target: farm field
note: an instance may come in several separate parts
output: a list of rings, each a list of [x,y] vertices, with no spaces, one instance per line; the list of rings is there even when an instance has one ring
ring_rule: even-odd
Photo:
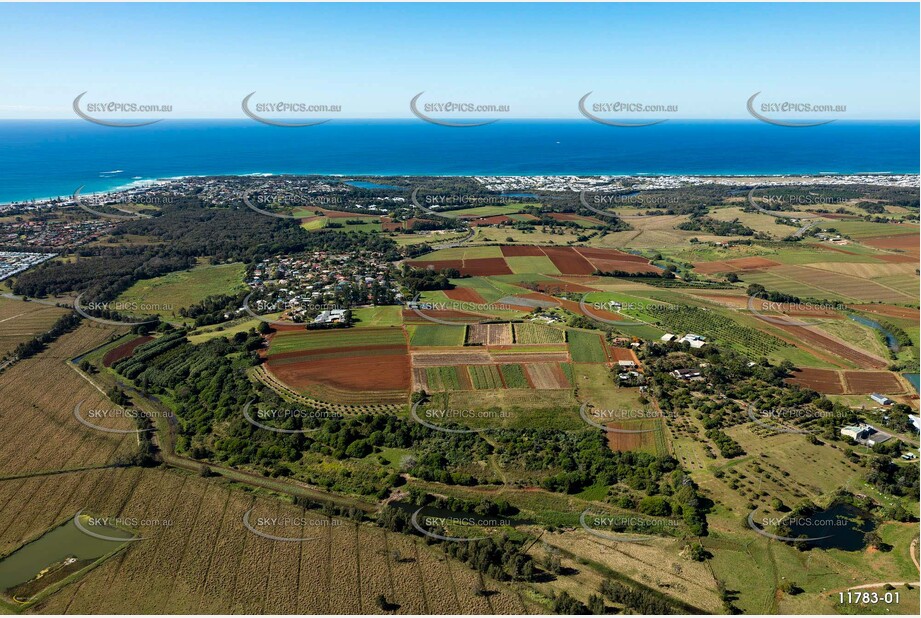
[[[417,538],[387,532],[377,527],[304,510],[276,500],[254,496],[223,483],[174,471],[133,469],[103,470],[33,480],[12,530],[9,526],[1,535],[0,553],[6,552],[80,510],[148,522],[136,530],[143,538],[31,608],[32,613],[219,613],[227,608],[248,613],[324,613],[377,611],[376,598],[381,594],[402,613],[464,612],[529,613],[515,589],[489,580],[490,604],[474,594],[475,572]],[[269,517],[296,522],[256,528],[261,532],[286,537],[315,537],[312,541],[285,543],[261,538],[243,526],[243,515],[252,508],[251,521]],[[22,481],[0,481],[0,493],[26,489]],[[448,594],[432,594],[432,579],[447,587]]]
[[[506,323],[487,323],[485,324],[472,324],[467,327],[466,338],[466,343],[470,345],[483,345],[487,346],[504,345],[509,345],[513,343],[513,325]]]
[[[474,325],[468,326],[452,326],[431,324],[431,325],[421,324],[407,327],[410,337],[410,346],[415,347],[426,347],[430,346],[441,347],[446,347],[463,345],[466,331],[475,327]]]
[[[469,208],[451,225],[411,210],[407,178],[380,178],[408,189],[377,195],[374,182],[336,188],[345,178],[316,176],[320,193],[339,193],[357,209],[390,214],[389,218],[301,207],[302,227],[242,211],[250,220],[231,255],[247,263],[211,265],[227,258],[203,256],[194,269],[133,284],[118,302],[171,304],[155,329],[104,326],[88,318],[28,358],[0,369],[0,559],[82,511],[129,519],[138,538],[25,609],[0,594],[0,613],[271,614],[297,615],[561,613],[563,591],[601,615],[858,612],[837,602],[836,592],[878,581],[917,581],[918,570],[907,548],[917,537],[916,462],[900,456],[918,447],[905,415],[917,412],[918,301],[917,224],[873,223],[887,214],[851,197],[842,211],[821,213],[817,233],[847,233],[847,241],[813,236],[780,242],[796,228],[741,209],[748,181],[610,176],[598,181],[634,196],[661,182],[682,186],[652,193],[677,197],[648,217],[642,208],[611,208],[641,216],[620,221],[593,218],[577,205],[585,179],[426,177],[419,189],[506,192],[496,186],[534,183],[543,208],[534,228],[517,223],[534,217],[503,207]],[[355,306],[349,328],[267,323],[219,308],[197,329],[177,314],[208,294],[238,294],[248,270],[270,298],[284,298],[294,307],[349,306],[374,300],[401,304]],[[879,540],[860,531],[852,551],[772,541],[749,527],[749,521],[849,500],[848,522],[878,527]],[[426,504],[432,512],[511,517],[497,526],[474,526],[511,543],[439,543],[420,535],[409,515]],[[0,298],[0,347],[48,327],[60,310]],[[907,220],[917,213],[911,178],[897,176],[867,187],[868,199]],[[113,283],[67,267],[60,273],[37,270],[15,283],[33,294],[73,275],[77,291]],[[871,448],[843,439],[839,428],[862,421],[892,433],[895,439]],[[710,235],[727,229],[703,219],[699,230],[678,230],[693,214],[725,221],[735,219],[771,237]],[[813,433],[787,433],[748,417],[804,411],[828,413],[790,423]],[[137,435],[132,417],[98,412],[135,408],[175,413],[157,418],[156,433]],[[859,608],[879,613],[914,609],[919,593],[900,584],[901,605]],[[623,598],[600,610],[595,598],[606,579]],[[604,528],[647,535],[639,542],[593,534]],[[240,413],[243,405],[289,428],[267,427]],[[180,345],[155,358],[144,355],[151,340]],[[231,181],[294,187],[293,176]],[[706,342],[698,349],[662,334],[701,334]],[[168,206],[155,219],[130,226],[174,225]],[[72,266],[96,258],[81,250],[64,252]],[[583,517],[590,512],[620,518],[590,527]],[[458,276],[413,272],[410,268],[457,269]],[[455,232],[410,234],[416,223]],[[891,351],[881,334],[863,316],[892,331]],[[235,238],[230,225],[212,233],[215,242]],[[177,255],[195,254],[176,231]],[[310,417],[309,428],[294,419],[292,407]],[[534,579],[527,564],[516,551],[536,558]],[[879,405],[869,393],[882,393],[895,401]],[[447,535],[465,527],[444,520]],[[122,374],[112,368],[132,355]]]
[[[200,264],[190,270],[172,273],[151,279],[141,280],[122,293],[115,302],[135,309],[126,309],[124,312],[135,315],[148,315],[155,314],[168,321],[188,321],[179,314],[179,310],[199,302],[212,295],[229,294],[245,289],[243,282],[245,271],[244,265],[239,263],[215,265]]]
[[[659,268],[652,266],[645,258],[613,249],[590,249],[544,245],[502,245],[497,246],[446,249],[428,254],[422,259],[413,260],[406,262],[414,267],[457,268],[462,275],[479,276],[489,276],[532,273],[543,274],[590,275],[597,270],[609,271],[620,270],[631,272],[658,272]]]
[[[402,322],[402,307],[397,305],[387,305],[389,306],[361,307],[352,309],[352,314],[355,327],[372,327],[399,326]]]
[[[128,430],[136,428],[133,420],[111,412],[122,409],[115,405],[68,363],[68,359],[109,340],[117,331],[110,327],[94,323],[83,325],[73,332],[64,335],[43,352],[33,357],[17,362],[0,374],[0,399],[3,403],[0,421],[0,479],[50,470],[71,469],[112,464],[121,457],[136,453],[138,441],[135,433],[112,433],[90,428],[78,421],[75,415],[75,406],[81,404],[81,418],[88,418],[93,410],[109,413],[107,417],[95,418],[92,423],[105,428]],[[55,388],[36,388],[35,378],[38,373]]]
[[[56,320],[68,310],[34,302],[24,301],[0,297],[0,359],[14,350],[16,346],[49,329]]]
[[[272,338],[266,354],[266,369],[284,384],[296,392],[312,396],[325,401],[354,404],[364,401],[373,401],[381,403],[404,403],[411,380],[410,360],[406,337],[401,328],[390,327],[374,328],[363,328],[308,331],[299,329],[278,331]]]
[[[565,343],[566,337],[566,331],[562,329],[531,323],[515,323],[513,326],[515,343],[522,344],[538,344]]]
[[[605,349],[605,345],[600,335],[594,332],[578,330],[569,330],[567,336],[570,352],[573,361],[577,363],[601,363],[608,362],[608,356]]]

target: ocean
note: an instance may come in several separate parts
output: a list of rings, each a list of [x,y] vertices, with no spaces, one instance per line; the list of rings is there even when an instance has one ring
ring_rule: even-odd
[[[72,194],[81,185],[85,192],[113,189],[141,180],[192,175],[280,173],[347,175],[783,175],[788,174],[919,173],[919,123],[915,121],[870,122],[842,121],[818,127],[799,128],[779,127],[755,121],[672,121],[642,128],[616,128],[585,120],[547,121],[504,120],[491,125],[471,128],[448,128],[414,120],[370,121],[335,121],[319,126],[299,128],[271,127],[247,120],[168,120],[142,128],[108,128],[77,119],[40,121],[0,121],[0,203]]]

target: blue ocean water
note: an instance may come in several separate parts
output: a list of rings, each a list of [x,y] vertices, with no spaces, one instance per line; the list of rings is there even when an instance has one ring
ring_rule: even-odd
[[[643,128],[615,128],[585,120],[559,121],[503,121],[477,128],[447,128],[415,120],[369,121],[335,121],[318,126],[299,128],[272,127],[245,120],[168,120],[141,128],[107,128],[77,119],[50,121],[0,121],[0,202],[71,194],[80,185],[90,192],[122,186],[134,180],[193,175],[270,173],[308,173],[354,175],[592,175],[685,174],[708,175],[853,173],[866,172],[919,173],[919,122],[837,122],[824,126],[804,128],[779,127],[755,121],[673,121]]]

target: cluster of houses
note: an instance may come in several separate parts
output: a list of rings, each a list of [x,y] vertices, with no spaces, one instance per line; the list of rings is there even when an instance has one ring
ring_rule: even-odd
[[[623,189],[627,188],[638,191],[675,189],[688,186],[715,185],[738,187],[751,187],[752,177],[721,177],[676,175],[672,176],[535,176],[473,177],[488,190],[507,192],[528,190],[555,191],[595,191]],[[842,186],[851,185],[898,186],[917,188],[917,175],[858,174],[853,175],[828,175],[822,177],[821,184]],[[779,176],[771,179],[759,178],[756,183],[761,187],[798,185],[807,186],[816,184],[816,179],[809,177],[797,177]]]
[[[57,248],[78,246],[96,239],[114,227],[115,223],[110,221],[92,220],[67,222],[61,221],[22,220],[0,223],[0,245],[23,247]]]
[[[7,252],[5,251],[0,251],[0,282],[15,275],[25,271],[34,266],[58,256],[54,253]]]
[[[253,267],[247,282],[251,289],[261,292],[264,301],[256,307],[269,311],[284,311],[287,318],[297,321],[312,321],[321,324],[342,322],[346,309],[353,306],[396,303],[402,299],[399,287],[392,278],[392,267],[379,252],[357,252],[346,254],[337,254],[325,251],[315,251],[306,254],[278,256],[261,262]]]
[[[677,335],[671,333],[667,333],[659,339],[664,342],[669,342],[676,341],[679,343],[688,343],[693,348],[698,349],[704,347],[707,343],[705,337],[692,333],[688,333],[678,338]]]

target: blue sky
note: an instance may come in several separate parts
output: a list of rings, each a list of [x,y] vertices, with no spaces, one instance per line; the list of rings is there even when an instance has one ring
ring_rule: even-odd
[[[589,90],[601,101],[626,101],[679,106],[674,118],[750,118],[744,108],[748,97],[759,90],[767,100],[845,104],[848,118],[919,118],[919,5],[915,4],[871,4],[340,4],[336,5],[274,4],[111,4],[77,5],[0,4],[0,118],[74,118],[70,105],[76,95],[88,90],[87,100],[172,104],[172,118],[216,117],[241,119],[240,100],[254,90],[258,100],[342,105],[342,117],[410,118],[409,99],[422,90],[430,100],[510,105],[510,117],[579,118],[576,103]]]

